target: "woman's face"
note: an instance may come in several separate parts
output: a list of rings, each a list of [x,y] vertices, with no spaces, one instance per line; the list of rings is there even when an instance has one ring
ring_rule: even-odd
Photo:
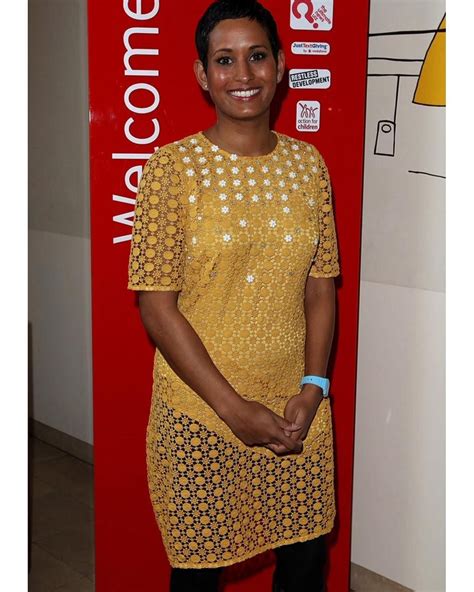
[[[214,28],[209,37],[208,69],[206,74],[200,61],[196,63],[196,76],[203,89],[208,91],[219,116],[237,120],[251,120],[260,118],[268,113],[278,83],[282,78],[284,70],[284,55],[280,50],[277,63],[273,56],[267,34],[258,22],[245,18],[223,20]]]

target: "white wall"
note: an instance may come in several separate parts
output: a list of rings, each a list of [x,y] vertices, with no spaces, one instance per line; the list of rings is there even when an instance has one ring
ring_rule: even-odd
[[[90,294],[89,170],[88,133],[87,30],[86,0],[29,0],[29,293],[29,320],[32,326],[33,391],[31,417],[88,443],[92,444],[91,327]]]
[[[395,153],[393,157],[374,154],[378,120],[394,118],[397,78],[369,75],[367,108],[361,292],[354,484],[352,561],[418,592],[440,592],[445,590],[445,476],[444,269],[445,147],[444,128],[445,108],[412,104],[417,77],[402,76],[399,80]],[[437,28],[444,14],[444,3],[433,0],[402,2],[395,0],[372,0],[370,33]],[[368,56],[423,60],[433,34],[403,36],[371,37]],[[369,60],[369,74],[398,73],[419,73],[421,62]],[[413,174],[409,170],[423,171],[430,174]]]

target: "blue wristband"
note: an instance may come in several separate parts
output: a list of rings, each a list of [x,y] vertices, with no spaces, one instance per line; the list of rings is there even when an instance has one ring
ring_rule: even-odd
[[[323,391],[323,397],[329,397],[329,391],[330,381],[326,378],[318,376],[312,375],[307,375],[302,378],[300,385],[301,387],[305,384],[312,384],[320,387]]]

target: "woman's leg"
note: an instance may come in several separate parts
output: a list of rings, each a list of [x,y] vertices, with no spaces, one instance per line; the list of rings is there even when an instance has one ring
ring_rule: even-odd
[[[273,583],[273,592],[325,592],[325,567],[327,554],[325,537],[321,536],[309,541],[287,545],[274,549],[276,556],[276,566]]]
[[[198,569],[192,568],[188,569],[176,568],[172,568],[170,583],[170,592],[217,592],[219,583],[220,574],[223,568],[210,568]]]

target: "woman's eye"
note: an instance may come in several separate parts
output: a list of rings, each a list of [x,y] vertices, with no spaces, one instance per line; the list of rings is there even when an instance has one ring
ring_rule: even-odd
[[[267,56],[267,54],[263,52],[257,52],[253,54],[252,53],[251,59],[254,61],[259,61],[265,59]]]
[[[217,59],[217,63],[221,65],[227,65],[231,63],[231,59],[228,57],[224,56]]]

